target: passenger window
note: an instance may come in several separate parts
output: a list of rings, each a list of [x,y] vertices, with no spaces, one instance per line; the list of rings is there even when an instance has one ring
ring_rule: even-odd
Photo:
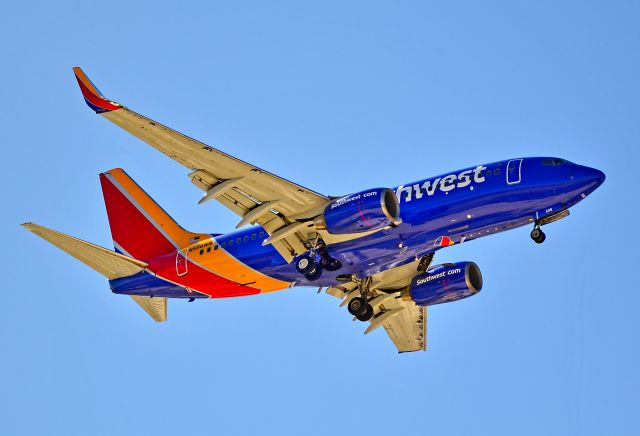
[[[225,242],[222,243],[222,247],[225,248],[226,248],[227,244],[226,240]]]
[[[203,255],[204,253],[204,249],[202,249],[199,251],[199,255]]]
[[[236,245],[240,244],[242,241],[242,240],[240,237],[236,239]]]
[[[492,172],[491,174],[491,170],[487,170],[485,174],[487,176],[491,176]]]
[[[229,239],[228,245],[229,247],[233,246],[233,242],[235,242],[231,239],[230,241]]]
[[[251,240],[255,240],[256,239],[256,235],[254,232],[251,236]]]
[[[249,240],[249,235],[245,235],[247,236],[244,236],[243,240],[244,242],[248,242]]]
[[[264,238],[264,232],[261,231],[259,234],[259,236],[260,238]]]
[[[217,250],[218,250],[219,246],[217,245],[214,246],[214,251]]]
[[[211,252],[211,247],[208,247],[206,251],[207,251],[207,253]]]
[[[499,175],[500,173],[500,169],[495,169],[494,171],[494,175]]]

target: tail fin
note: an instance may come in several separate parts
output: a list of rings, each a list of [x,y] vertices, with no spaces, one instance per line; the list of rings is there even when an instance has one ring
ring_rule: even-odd
[[[145,192],[123,170],[118,168],[100,174],[100,178],[112,236],[116,249],[134,258],[144,260],[182,248],[200,239],[207,239],[210,235],[188,232],[178,224]]]

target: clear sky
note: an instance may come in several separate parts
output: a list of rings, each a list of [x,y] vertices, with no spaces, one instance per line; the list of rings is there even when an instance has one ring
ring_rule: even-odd
[[[634,1],[302,2],[102,2],[11,2],[4,5],[0,19],[2,58],[0,97],[1,148],[3,312],[0,318],[0,435],[246,434],[627,435],[640,434],[640,301],[637,221],[640,120],[640,5]],[[556,155],[606,172],[606,184],[573,210],[571,217],[546,228],[547,242],[537,247],[524,228],[440,251],[438,261],[474,260],[482,268],[486,285],[480,294],[466,300],[429,309],[429,352],[398,355],[382,330],[363,337],[364,324],[354,323],[336,299],[306,287],[263,296],[191,303],[170,301],[168,323],[156,325],[128,298],[111,294],[103,277],[18,227],[29,220],[112,247],[97,173],[122,166],[184,226],[195,231],[224,232],[232,230],[238,218],[214,202],[197,206],[201,192],[189,182],[184,168],[94,114],[85,106],[70,68],[80,64],[106,96],[211,145],[323,193],[339,195],[375,186],[391,186],[474,165],[519,156]]]

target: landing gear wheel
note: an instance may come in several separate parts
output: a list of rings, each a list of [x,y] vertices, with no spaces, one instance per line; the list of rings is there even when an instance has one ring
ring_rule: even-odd
[[[296,268],[299,273],[304,274],[313,273],[316,268],[316,264],[314,260],[311,256],[307,255],[302,255],[297,259],[296,264]]]
[[[328,271],[335,271],[341,268],[342,266],[340,261],[336,259],[332,258],[324,259],[324,257],[321,261],[322,268]]]
[[[533,240],[538,244],[540,244],[544,242],[546,238],[545,234],[542,230],[538,228],[534,228],[530,235]]]
[[[321,264],[318,264],[314,263],[314,267],[313,270],[305,274],[304,275],[306,279],[310,281],[314,281],[318,279],[322,274],[323,269],[322,268]]]
[[[351,315],[358,317],[364,315],[367,309],[368,304],[363,297],[354,297],[349,301],[348,306],[348,310]]]
[[[360,321],[364,322],[369,321],[372,317],[374,313],[373,307],[369,304],[367,304],[366,307],[365,312],[360,315],[356,315],[356,318]]]

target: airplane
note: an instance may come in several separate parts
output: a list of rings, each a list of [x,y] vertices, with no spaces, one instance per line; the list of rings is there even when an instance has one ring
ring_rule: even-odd
[[[92,110],[188,168],[190,181],[204,192],[200,205],[214,199],[240,217],[236,230],[225,234],[191,232],[181,227],[121,168],[112,169],[99,175],[114,246],[113,251],[30,222],[22,225],[105,276],[113,293],[131,296],[156,322],[167,321],[167,299],[199,299],[247,296],[301,286],[315,286],[340,300],[354,319],[368,323],[365,335],[382,326],[399,352],[427,350],[427,307],[467,298],[481,291],[484,282],[478,265],[470,261],[433,265],[434,253],[440,249],[523,226],[532,226],[531,239],[540,245],[547,238],[541,227],[567,217],[570,209],[598,188],[605,180],[604,172],[555,157],[523,157],[477,165],[394,187],[379,187],[339,196],[327,196],[311,190],[215,149],[105,98],[79,67],[72,68],[86,103]]]

